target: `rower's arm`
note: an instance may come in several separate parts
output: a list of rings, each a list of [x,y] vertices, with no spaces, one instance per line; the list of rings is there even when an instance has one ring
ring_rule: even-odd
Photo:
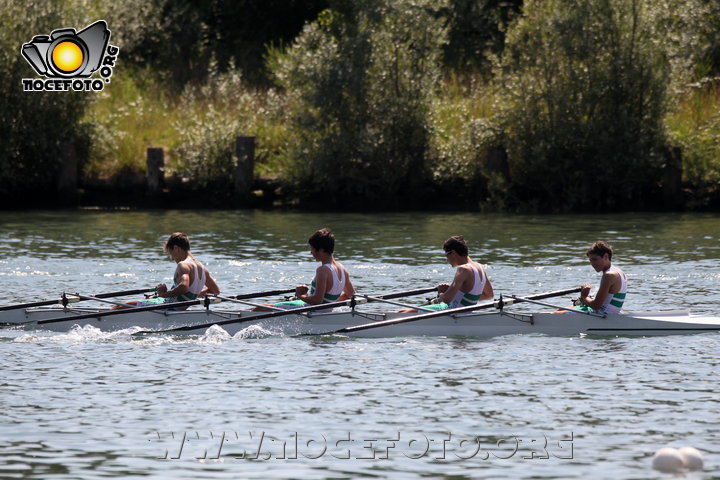
[[[329,275],[330,273],[328,269],[321,266],[316,270],[315,283],[315,293],[311,296],[306,294],[296,295],[297,298],[311,305],[318,305],[322,303],[327,289],[327,284],[330,280]]]
[[[205,287],[198,296],[203,298],[206,294],[219,295],[220,291],[219,287],[212,277],[211,277],[210,273],[207,269],[205,270],[206,278]]]
[[[189,291],[190,281],[190,269],[185,263],[179,263],[175,273],[176,285],[173,289],[163,292],[158,289],[158,296],[163,297],[176,297]]]
[[[487,273],[484,271],[483,273],[485,274],[486,278],[485,286],[484,286],[480,299],[482,300],[493,299],[494,297],[494,292],[489,277],[487,277]]]
[[[344,289],[338,300],[339,301],[345,300],[351,298],[356,293],[347,270],[344,271],[345,279],[345,284]]]
[[[583,304],[584,303],[594,310],[601,308],[610,292],[613,281],[613,275],[606,273],[604,273],[601,279],[600,285],[594,298],[587,296],[579,298]]]
[[[462,286],[468,273],[466,269],[458,267],[454,278],[452,282],[446,290],[438,295],[439,300],[446,303],[450,303],[453,299]]]

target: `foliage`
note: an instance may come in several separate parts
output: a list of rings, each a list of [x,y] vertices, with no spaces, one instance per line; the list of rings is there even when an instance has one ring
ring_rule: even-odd
[[[445,88],[434,99],[430,116],[433,134],[430,141],[431,147],[431,163],[432,179],[447,200],[470,207],[489,205],[500,207],[503,203],[502,197],[506,190],[502,179],[488,155],[500,144],[500,132],[497,128],[498,121],[495,114],[495,104],[500,94],[494,85],[483,83],[477,80],[468,85],[463,82],[453,78],[446,81]]]
[[[631,209],[650,205],[669,177],[664,151],[678,145],[682,150],[682,179],[688,207],[720,206],[720,125],[717,75],[720,71],[720,4],[715,0],[579,0],[570,7],[562,0],[363,0],[307,0],[229,1],[152,0],[19,2],[0,0],[0,118],[5,126],[0,135],[0,197],[13,198],[39,190],[53,196],[61,169],[75,155],[86,179],[143,179],[147,147],[165,147],[167,170],[202,188],[228,189],[234,175],[235,135],[256,135],[256,174],[293,179],[298,194],[336,208],[418,206],[439,194],[457,206],[553,210]],[[106,19],[121,53],[111,82],[102,93],[23,92],[20,79],[36,75],[19,53],[21,44],[61,26],[82,27],[98,19]],[[268,87],[267,70],[281,88]]]
[[[560,210],[586,208],[595,210],[632,208],[648,197],[648,190],[659,181],[662,159],[660,152],[665,143],[663,119],[668,107],[669,91],[674,72],[683,72],[693,40],[686,29],[688,19],[677,13],[675,3],[640,0],[579,0],[568,10],[560,0],[526,1],[524,16],[509,31],[500,69],[507,97],[503,100],[504,127],[509,154],[512,194],[519,204],[533,204],[542,209]]]
[[[92,139],[89,158],[83,170],[84,176],[89,179],[106,179],[121,176],[144,177],[146,153],[148,147],[167,147],[172,145],[174,130],[167,118],[172,109],[170,100],[147,72],[132,71],[126,67],[117,69],[114,73],[111,85],[95,97],[93,103],[89,106],[82,120],[91,127]]]
[[[166,151],[166,172],[187,178],[199,187],[210,185],[232,185],[235,165],[235,137],[239,135],[252,135],[257,137],[256,158],[256,172],[261,175],[277,175],[277,158],[285,140],[285,124],[282,119],[284,100],[274,90],[254,90],[243,82],[237,70],[222,74],[211,70],[204,85],[193,87],[187,86],[177,102],[149,73],[129,69],[118,72],[113,78],[111,93],[103,92],[91,106],[84,120],[93,126],[92,150],[85,172],[88,177],[109,178],[119,175],[144,175],[147,147],[163,147]]]
[[[716,76],[720,75],[720,3],[716,0],[704,0],[704,8],[701,13],[703,18],[697,25],[701,29],[700,33],[703,43],[701,56],[703,63],[709,66],[707,74]]]
[[[31,191],[40,196],[46,195],[51,198],[56,189],[56,178],[62,165],[76,155],[82,160],[83,154],[87,147],[87,131],[79,122],[88,101],[87,94],[71,92],[23,92],[21,78],[36,78],[36,73],[20,54],[21,44],[31,41],[34,35],[47,35],[53,30],[62,26],[81,24],[78,13],[65,2],[49,2],[33,1],[17,3],[10,0],[0,0],[0,118],[3,128],[0,132],[0,196],[9,198],[28,197]],[[34,12],[29,17],[26,12]],[[18,23],[17,18],[25,19]]]
[[[668,118],[668,126],[671,142],[682,147],[682,163],[683,179],[690,192],[689,205],[695,207],[704,207],[720,200],[720,77],[695,83],[689,86],[682,96],[677,107]]]
[[[439,3],[428,0],[371,0],[360,3],[338,0],[312,24],[308,25],[287,53],[276,51],[270,56],[270,66],[278,81],[286,90],[292,110],[293,144],[289,145],[292,157],[296,159],[294,178],[307,189],[306,193],[331,205],[340,202],[361,202],[365,206],[382,204],[388,206],[410,192],[417,194],[424,185],[428,144],[430,132],[427,118],[430,99],[439,79],[439,59],[445,36],[444,25],[434,16]]]
[[[246,79],[253,84],[266,84],[267,80],[263,59],[267,44],[279,44],[291,41],[301,30],[305,22],[315,18],[318,12],[324,8],[325,0],[267,0],[260,2],[249,0],[211,0],[200,2],[188,0],[126,0],[121,3],[120,14],[108,13],[118,19],[123,26],[128,26],[130,44],[124,46],[124,57],[138,67],[154,69],[163,80],[176,90],[182,90],[187,83],[204,83],[211,64],[221,72],[227,72],[231,66],[238,68]],[[122,8],[130,2],[137,3],[137,8]],[[126,19],[131,20],[139,14],[143,16],[126,23]]]
[[[449,21],[448,42],[444,47],[443,61],[446,66],[458,72],[467,73],[485,73],[490,69],[492,56],[500,54],[503,50],[506,27],[521,12],[523,0],[449,0],[449,5],[442,13]]]
[[[194,180],[197,186],[202,188],[212,185],[218,190],[232,190],[237,162],[235,151],[236,137],[242,135],[252,135],[258,137],[259,147],[256,153],[256,162],[263,163],[277,147],[274,141],[283,134],[276,130],[280,122],[275,118],[280,109],[275,91],[254,92],[244,84],[236,70],[231,69],[231,73],[211,73],[209,80],[201,89],[186,88],[178,112],[194,112],[190,117],[180,116],[174,125],[179,134],[178,144],[174,152],[176,170]]]

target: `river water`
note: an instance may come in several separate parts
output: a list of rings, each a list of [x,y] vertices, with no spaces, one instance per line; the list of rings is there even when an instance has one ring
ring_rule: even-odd
[[[689,479],[720,479],[720,398],[717,394],[719,334],[641,338],[510,336],[484,340],[468,338],[294,338],[251,332],[230,337],[212,329],[202,336],[134,338],[124,332],[104,333],[88,328],[64,333],[0,329],[0,478],[59,479],[131,478],[326,479],[378,478],[515,479],[561,478],[626,479],[672,478],[651,470],[652,453],[663,446],[695,446],[705,457],[705,471],[686,474]],[[331,226],[337,237],[336,258],[347,266],[357,289],[366,294],[431,286],[453,277],[440,246],[449,235],[466,235],[472,258],[486,265],[496,294],[533,294],[600,281],[583,253],[594,240],[607,239],[615,249],[614,263],[626,271],[630,284],[627,311],[688,308],[699,313],[720,315],[720,216],[708,214],[632,214],[592,216],[535,216],[427,213],[351,214],[244,211],[57,211],[49,212],[0,212],[0,276],[5,293],[1,305],[55,297],[64,290],[89,294],[146,287],[171,280],[174,265],[162,251],[162,241],[175,230],[189,233],[194,254],[209,267],[224,293],[234,294],[284,288],[311,281],[315,267],[305,241],[316,228]]]

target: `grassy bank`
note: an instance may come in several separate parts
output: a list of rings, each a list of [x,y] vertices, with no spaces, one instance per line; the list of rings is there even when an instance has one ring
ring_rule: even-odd
[[[257,137],[256,175],[278,177],[286,176],[293,161],[285,155],[289,132],[285,95],[274,90],[258,90],[247,87],[237,75],[214,75],[206,85],[189,87],[178,93],[165,88],[144,72],[121,70],[110,85],[88,108],[84,121],[92,125],[93,136],[92,151],[82,174],[89,179],[109,179],[144,175],[147,147],[165,148],[168,173],[197,178],[208,177],[232,166],[235,135],[253,135]],[[481,82],[449,76],[443,80],[444,86],[434,98],[432,109],[431,168],[434,181],[450,187],[479,181],[489,183],[485,197],[476,200],[493,202],[492,192],[503,180],[487,161],[485,151],[497,142],[497,133],[492,129],[499,99],[497,88]],[[682,180],[687,194],[692,197],[689,207],[703,207],[716,200],[720,189],[720,80],[715,79],[691,85],[679,95],[676,105],[665,118],[669,143],[682,149]]]
[[[714,78],[690,85],[680,96],[677,107],[668,115],[666,123],[671,143],[682,148],[683,163],[683,181],[692,198],[689,207],[702,207],[717,202],[720,197],[720,78]]]
[[[234,138],[239,135],[253,135],[257,136],[256,173],[261,176],[281,176],[283,169],[282,147],[285,137],[283,114],[283,98],[271,90],[260,91],[247,87],[237,74],[213,75],[206,84],[188,86],[181,92],[175,92],[159,83],[147,72],[126,70],[118,72],[111,85],[100,94],[89,107],[83,120],[92,127],[93,135],[90,157],[83,170],[83,175],[88,179],[116,179],[128,176],[143,176],[146,168],[146,148],[151,147],[162,147],[165,151],[166,170],[168,174],[207,180],[232,165],[234,152]]]

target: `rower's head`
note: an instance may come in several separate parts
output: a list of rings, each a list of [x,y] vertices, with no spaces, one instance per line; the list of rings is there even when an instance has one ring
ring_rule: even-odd
[[[466,260],[469,254],[467,243],[463,236],[452,236],[445,241],[443,247],[444,251],[449,263],[453,265],[464,263],[459,260]]]
[[[164,249],[175,261],[175,253],[186,257],[188,252],[190,251],[190,243],[189,239],[187,235],[181,232],[175,232],[168,238],[164,245]]]
[[[610,267],[612,258],[612,247],[607,243],[603,241],[597,241],[591,245],[591,247],[587,250],[586,254],[591,264],[596,271],[602,271]]]
[[[321,250],[330,255],[332,255],[334,251],[335,239],[334,235],[329,228],[322,228],[309,237],[308,242],[314,252],[320,252]]]

